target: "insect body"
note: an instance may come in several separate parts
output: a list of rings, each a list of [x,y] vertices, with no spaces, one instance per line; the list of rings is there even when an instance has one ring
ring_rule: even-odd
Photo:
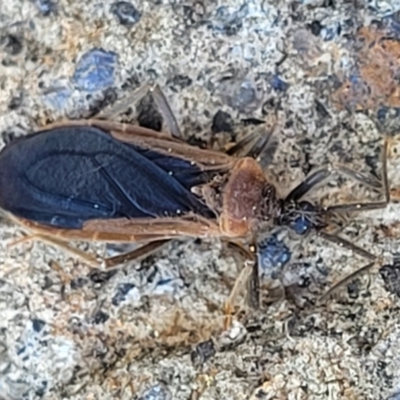
[[[301,200],[305,194],[330,176],[333,171],[342,172],[361,182],[380,188],[380,184],[344,167],[326,168],[313,173],[283,199],[279,198],[273,184],[268,181],[264,172],[277,146],[272,135],[242,139],[228,154],[215,151],[196,148],[185,143],[181,138],[131,125],[97,119],[50,126],[37,133],[16,140],[0,151],[0,207],[26,228],[33,230],[40,239],[55,240],[85,240],[153,243],[181,237],[212,237],[229,239],[245,239],[256,247],[258,233],[277,225],[286,225],[301,235],[313,230],[322,232],[328,223],[327,219],[332,211],[358,209],[360,205],[340,206],[323,209]],[[346,245],[369,257],[367,252],[357,248],[343,239],[325,234],[327,239]],[[387,199],[383,202],[360,206],[366,208],[377,208],[386,205]],[[174,118],[167,114],[167,119],[174,133]],[[241,154],[246,147],[246,154]]]
[[[264,223],[278,217],[281,205],[276,196],[274,187],[268,183],[260,166],[252,157],[237,158],[213,151],[198,149],[165,135],[131,126],[128,134],[121,125],[115,124],[111,133],[104,129],[102,121],[91,121],[92,126],[75,124],[55,127],[18,139],[3,149],[0,155],[0,207],[19,219],[25,225],[63,238],[90,239],[112,241],[144,241],[185,236],[243,238],[254,232]]]

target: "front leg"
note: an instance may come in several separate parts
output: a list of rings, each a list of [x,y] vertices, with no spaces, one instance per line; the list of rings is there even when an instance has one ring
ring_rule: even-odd
[[[236,280],[229,296],[224,306],[225,319],[224,324],[225,329],[228,329],[232,324],[232,316],[235,312],[235,304],[238,298],[244,290],[246,290],[247,298],[247,302],[249,306],[255,309],[259,309],[260,299],[260,293],[259,272],[257,258],[255,254],[256,252],[256,245],[250,245],[248,249],[237,243],[229,242],[228,244],[228,248],[240,256],[243,261],[244,258],[244,266]]]

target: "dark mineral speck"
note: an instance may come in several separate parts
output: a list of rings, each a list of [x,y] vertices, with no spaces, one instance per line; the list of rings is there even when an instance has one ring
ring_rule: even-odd
[[[46,290],[50,289],[53,285],[53,281],[47,276],[45,276],[44,279],[44,281],[41,287],[43,289],[41,290]]]
[[[145,391],[139,398],[139,400],[172,400],[172,395],[170,391],[165,384],[158,383],[153,386]]]
[[[47,16],[53,13],[55,13],[56,9],[56,6],[54,2],[50,0],[33,0],[34,5],[35,4],[37,8],[43,16]]]
[[[48,382],[44,380],[44,381],[41,382],[39,386],[35,391],[35,395],[40,398],[44,396],[46,394],[46,390],[48,385]]]
[[[400,298],[400,263],[396,262],[392,265],[388,264],[383,266],[379,271],[384,283],[386,290]]]
[[[216,10],[215,19],[210,26],[214,29],[222,32],[228,36],[236,35],[243,26],[243,21],[249,13],[249,8],[247,4],[244,4],[237,10],[233,12],[226,6],[221,6]]]
[[[93,316],[93,323],[96,324],[101,324],[105,322],[109,319],[109,315],[106,313],[100,310]]]
[[[275,110],[276,106],[276,102],[274,98],[272,97],[264,102],[262,106],[262,115],[265,116],[269,114]]]
[[[214,116],[211,129],[213,133],[226,132],[232,132],[233,126],[233,120],[231,116],[227,113],[221,110],[219,110]]]
[[[9,103],[8,104],[8,109],[10,110],[14,110],[18,109],[21,105],[23,100],[23,96],[22,93],[20,95],[12,97]]]
[[[263,120],[256,118],[244,118],[246,119],[241,119],[241,121],[244,125],[245,126],[252,126],[250,125],[257,126],[265,123],[265,120]]]
[[[197,24],[202,22],[204,19],[206,12],[206,8],[202,1],[197,1],[192,4],[188,5],[183,5],[183,10],[185,25],[189,26]]]
[[[341,33],[341,25],[339,24],[335,24],[335,25],[324,27],[321,29],[320,36],[326,41],[330,41],[336,39]]]
[[[117,60],[117,54],[113,52],[108,52],[100,48],[95,48],[82,55],[77,64],[72,79],[73,82],[79,89],[90,92],[94,92],[105,89],[114,84],[114,76]]]
[[[94,283],[99,284],[103,284],[106,282],[118,272],[116,270],[104,271],[97,269],[93,269],[89,274],[88,276],[90,280]]]
[[[113,3],[111,7],[111,11],[115,16],[118,20],[120,24],[128,27],[132,27],[134,25],[139,21],[141,17],[141,13],[136,9],[132,3],[125,1],[120,1]]]
[[[319,100],[315,100],[315,102],[316,110],[319,116],[324,119],[324,118],[328,118],[330,115],[325,106]]]
[[[177,75],[173,78],[167,81],[167,85],[173,88],[177,86],[178,87],[181,89],[182,89],[191,85],[192,83],[192,79],[189,77],[185,75]]]
[[[206,362],[209,359],[214,356],[216,352],[213,341],[209,340],[204,342],[197,344],[196,348],[192,351],[191,356],[192,363],[195,365],[200,366]]]
[[[113,298],[112,300],[112,304],[115,306],[117,306],[122,302],[125,300],[126,296],[129,292],[131,290],[135,287],[135,285],[131,283],[123,283],[118,286],[117,292]]]
[[[377,113],[377,117],[380,123],[384,123],[386,119],[387,115],[389,111],[389,108],[385,106],[382,106],[378,109]]]
[[[71,280],[70,284],[71,290],[76,290],[81,288],[88,283],[88,280],[86,278],[78,277],[76,278]]]
[[[359,297],[361,287],[360,282],[357,278],[356,280],[354,280],[347,285],[347,290],[349,298],[356,299]]]
[[[36,319],[32,319],[32,327],[35,332],[40,332],[42,330],[46,323],[43,320],[35,318]]]
[[[0,37],[0,46],[4,51],[6,53],[13,56],[19,54],[22,50],[22,42],[17,36],[10,34]]]
[[[310,25],[310,29],[313,35],[318,36],[320,34],[322,27],[321,23],[319,21],[315,20]]]
[[[287,90],[289,86],[288,84],[279,77],[279,75],[274,75],[270,81],[270,83],[273,89],[277,91],[283,92]]]

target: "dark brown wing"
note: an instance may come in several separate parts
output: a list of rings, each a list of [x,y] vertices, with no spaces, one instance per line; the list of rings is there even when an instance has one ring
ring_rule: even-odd
[[[92,219],[139,218],[174,216],[191,212],[209,218],[214,217],[213,213],[189,189],[194,185],[205,183],[209,178],[208,173],[200,170],[196,164],[168,154],[142,148],[130,143],[121,142],[98,128],[86,126],[65,126],[36,133],[13,142],[0,152],[0,207],[18,217],[61,228],[81,228],[84,222]]]

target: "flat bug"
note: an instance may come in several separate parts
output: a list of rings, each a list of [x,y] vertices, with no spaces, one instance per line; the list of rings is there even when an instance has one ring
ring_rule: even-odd
[[[239,278],[227,303],[227,314],[231,312],[232,303],[244,281],[248,281],[252,270],[253,304],[258,305],[258,296],[257,240],[259,233],[270,230],[276,225],[287,226],[301,235],[314,231],[333,242],[348,247],[374,262],[376,257],[346,240],[325,231],[330,222],[330,217],[334,212],[383,208],[389,201],[386,167],[387,140],[383,152],[383,184],[373,177],[366,176],[341,165],[335,165],[320,169],[310,175],[284,198],[279,196],[275,187],[266,177],[264,171],[271,161],[277,146],[276,135],[271,134],[247,136],[229,149],[226,153],[194,147],[186,143],[165,97],[159,87],[144,86],[127,99],[93,119],[50,125],[38,132],[13,141],[0,152],[0,206],[12,219],[32,233],[27,239],[38,239],[58,245],[96,266],[96,258],[70,247],[68,240],[116,242],[143,242],[144,246],[132,252],[104,260],[106,267],[112,267],[156,249],[171,239],[188,237],[207,238],[219,238],[233,242],[252,261]],[[307,193],[330,177],[333,172],[342,173],[362,183],[385,191],[385,201],[373,203],[342,205],[325,208],[301,200]],[[112,118],[145,95],[149,90],[152,95],[171,133],[163,133],[124,123],[112,122]],[[242,246],[243,242],[250,245],[250,252]]]

